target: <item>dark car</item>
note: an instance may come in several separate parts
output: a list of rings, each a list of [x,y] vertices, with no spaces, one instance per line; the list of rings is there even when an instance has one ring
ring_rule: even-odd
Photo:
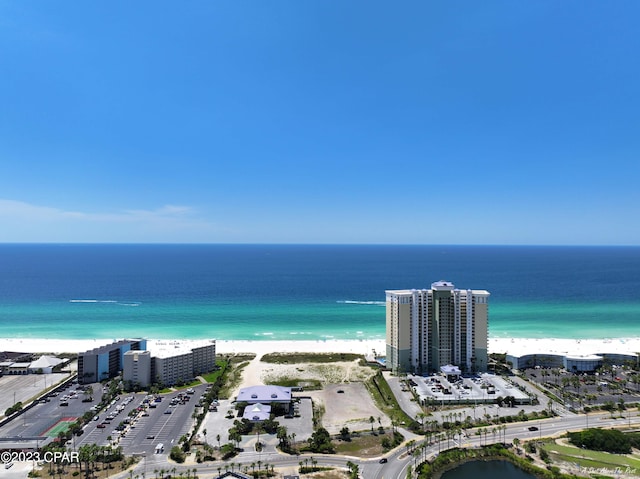
[[[539,428],[535,426],[532,426],[528,427],[528,430],[531,431],[538,431],[539,429]]]
[[[387,463],[387,458],[381,458],[379,461],[380,465],[381,464]]]

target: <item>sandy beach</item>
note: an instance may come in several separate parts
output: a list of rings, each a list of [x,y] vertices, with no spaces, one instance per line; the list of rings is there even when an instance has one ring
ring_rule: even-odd
[[[589,339],[531,338],[489,338],[489,353],[551,353],[581,355],[600,353],[640,353],[640,338]],[[346,340],[304,341],[231,341],[217,340],[216,345],[217,354],[253,353],[258,356],[273,352],[338,352],[368,355],[385,355],[386,347],[384,340]],[[66,339],[0,338],[0,351],[66,353],[77,353],[108,344],[112,341],[105,339]],[[148,350],[153,351],[170,343],[185,346],[194,341],[186,340],[160,340],[148,339]]]

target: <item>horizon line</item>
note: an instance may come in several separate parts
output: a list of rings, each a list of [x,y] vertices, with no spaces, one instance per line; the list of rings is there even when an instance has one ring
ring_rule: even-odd
[[[4,242],[0,241],[0,246],[13,245],[47,245],[70,246],[110,245],[131,246],[137,245],[144,246],[264,246],[422,246],[445,247],[580,247],[635,248],[640,247],[638,244],[609,244],[587,243],[582,244],[544,243],[471,243],[354,243],[332,242],[319,243],[311,242],[165,242],[161,241],[155,242],[129,242],[125,241],[121,242],[89,242],[80,241],[76,242],[46,241]]]

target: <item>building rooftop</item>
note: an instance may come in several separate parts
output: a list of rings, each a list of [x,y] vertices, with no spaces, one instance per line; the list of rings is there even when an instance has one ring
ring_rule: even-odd
[[[42,355],[37,360],[30,363],[32,368],[43,368],[54,367],[65,361],[54,356],[48,356]]]
[[[80,354],[101,354],[106,353],[116,348],[118,348],[124,345],[129,344],[136,342],[143,341],[142,337],[135,339],[124,339],[112,342],[112,343],[98,347]]]
[[[291,388],[279,386],[268,385],[266,386],[253,386],[241,389],[236,399],[237,402],[260,403],[267,404],[273,402],[289,402],[291,399]]]
[[[271,406],[267,404],[257,403],[246,407],[242,417],[250,421],[264,421],[269,419],[271,411]]]
[[[149,349],[154,357],[163,358],[173,357],[182,355],[189,354],[195,349],[207,346],[215,345],[215,340],[187,341],[187,342],[168,340],[166,341],[157,341],[150,345]]]

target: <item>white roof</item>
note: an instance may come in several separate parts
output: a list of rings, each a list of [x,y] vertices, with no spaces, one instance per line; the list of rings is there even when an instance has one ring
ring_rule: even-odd
[[[243,418],[247,419],[251,421],[263,421],[269,419],[271,411],[271,406],[264,404],[258,403],[253,405],[246,407],[243,414]]]
[[[284,402],[289,402],[291,399],[291,388],[271,385],[267,385],[265,386],[253,386],[241,389],[236,399],[238,402],[259,403]]]
[[[54,367],[58,365],[64,361],[56,357],[50,356],[42,356],[35,361],[34,361],[30,364],[30,368],[43,368]]]
[[[459,367],[457,366],[452,365],[448,364],[450,365],[445,365],[440,367],[441,372],[442,372],[446,374],[455,374],[460,375],[461,371]]]

